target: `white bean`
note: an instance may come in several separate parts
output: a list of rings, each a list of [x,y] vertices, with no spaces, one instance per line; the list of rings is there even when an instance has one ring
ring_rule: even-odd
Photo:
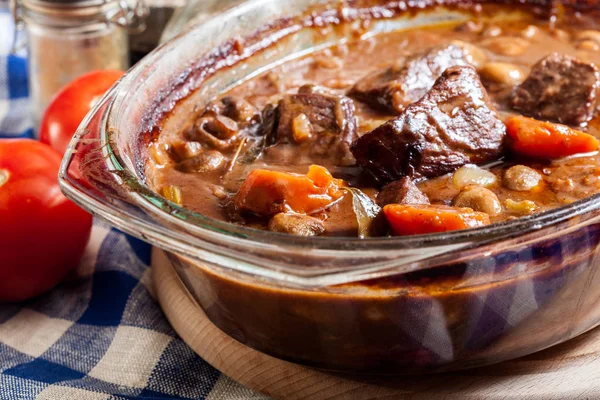
[[[479,71],[480,75],[485,79],[492,82],[508,85],[516,85],[520,83],[524,80],[524,76],[519,67],[513,64],[500,62],[491,62],[484,65]]]
[[[481,42],[481,44],[490,50],[498,54],[506,56],[519,56],[525,53],[530,44],[528,40],[520,37],[509,37],[501,36],[497,37],[489,38]]]
[[[541,174],[529,167],[522,165],[516,165],[511,167],[504,172],[503,179],[503,185],[511,190],[520,191],[530,191],[539,185],[542,180]]]

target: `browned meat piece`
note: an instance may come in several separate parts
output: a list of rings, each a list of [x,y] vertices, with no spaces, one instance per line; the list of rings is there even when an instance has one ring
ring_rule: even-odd
[[[203,148],[210,148],[225,152],[229,151],[235,144],[238,139],[241,132],[236,122],[227,117],[219,115],[215,117],[210,116],[201,118],[196,121],[192,128],[187,131],[185,135],[186,139],[191,141],[200,143]]]
[[[405,106],[418,100],[429,91],[437,78],[448,68],[454,66],[468,66],[464,50],[454,45],[436,47],[407,59],[404,63],[393,66],[382,72],[376,72],[365,77],[358,81],[350,91],[349,95],[370,105],[388,112],[400,113]]]
[[[263,109],[261,117],[262,123],[260,128],[258,134],[265,137],[265,145],[268,146],[275,144],[276,128],[279,122],[279,114],[277,108],[271,104],[267,104],[267,106]]]
[[[553,53],[539,62],[533,67],[529,76],[514,92],[511,99],[512,106],[518,111],[538,119],[549,120],[572,125],[577,125],[587,122],[592,119],[596,105],[596,92],[600,85],[600,76],[598,70],[593,64],[584,62],[569,56],[556,53]]]
[[[401,115],[392,119],[374,130],[364,135],[354,142],[351,149],[359,164],[383,184],[407,176],[413,178],[434,177],[453,171],[466,163],[479,163],[491,160],[499,156],[505,135],[505,126],[499,118],[484,89],[475,70],[471,67],[451,67],[437,80],[430,92],[417,102],[409,105]]]
[[[243,127],[255,124],[260,121],[261,117],[260,112],[250,103],[243,99],[229,97],[225,97],[220,100],[214,101],[208,104],[202,114],[203,117],[211,116],[215,117],[220,115],[225,116],[235,121]]]
[[[296,157],[303,152],[296,147],[302,147],[312,157],[317,157],[321,164],[325,159],[336,165],[350,165],[356,163],[349,150],[350,145],[357,136],[357,125],[354,113],[354,104],[348,97],[338,96],[330,92],[325,88],[308,85],[300,88],[299,93],[285,95],[278,105],[278,119],[274,140],[277,148],[281,145],[294,145]],[[297,157],[294,162],[303,163]],[[279,151],[279,156],[285,152]]]
[[[268,228],[270,231],[284,233],[292,234],[300,236],[316,236],[324,232],[325,228],[323,222],[316,218],[305,215],[293,213],[278,213],[269,221]]]
[[[175,165],[175,169],[181,172],[189,173],[193,172],[206,173],[222,169],[222,168],[226,161],[226,157],[221,152],[214,150],[209,150],[187,159]]]
[[[430,204],[428,197],[420,191],[420,190],[409,177],[404,177],[404,178],[386,185],[379,193],[377,197],[377,203],[381,208],[388,204]]]
[[[187,147],[191,147],[184,143],[171,151],[174,161],[180,162],[199,155],[205,151],[216,150],[225,154],[233,152],[243,138],[254,137],[262,135],[262,115],[254,106],[245,100],[231,97],[226,97],[222,99],[210,102],[202,111],[200,116],[184,134],[184,138],[190,143],[195,143],[191,152]],[[200,158],[179,165],[181,171],[191,172],[200,168],[198,163]]]

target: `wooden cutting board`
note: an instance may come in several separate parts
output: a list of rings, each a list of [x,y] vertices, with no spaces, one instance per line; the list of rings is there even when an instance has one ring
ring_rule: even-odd
[[[358,376],[343,376],[309,368],[277,359],[254,350],[229,337],[209,321],[205,314],[186,290],[167,258],[160,250],[154,249],[152,259],[154,283],[158,299],[170,322],[186,343],[205,360],[226,375],[248,387],[277,399],[293,400],[298,399],[409,399],[414,400],[493,399],[561,399],[600,399],[600,328],[593,330],[566,343],[523,358],[483,368],[429,376],[367,378]]]

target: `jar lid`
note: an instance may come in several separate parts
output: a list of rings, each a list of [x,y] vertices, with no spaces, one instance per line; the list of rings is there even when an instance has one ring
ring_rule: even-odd
[[[128,1],[112,0],[11,0],[10,4],[16,24],[32,22],[58,28],[78,26],[99,22],[115,24],[127,28],[131,31],[136,32],[143,31],[145,27],[144,22],[149,14],[149,10],[144,0],[132,0]]]

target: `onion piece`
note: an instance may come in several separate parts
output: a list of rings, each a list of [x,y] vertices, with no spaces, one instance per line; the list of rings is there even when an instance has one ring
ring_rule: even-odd
[[[354,213],[355,213],[358,224],[358,237],[362,239],[371,236],[373,224],[381,212],[381,209],[372,199],[359,189],[350,187],[340,188],[347,191],[352,194],[352,204]]]
[[[458,189],[462,189],[468,186],[475,185],[475,186],[488,187],[496,183],[497,179],[495,175],[491,172],[472,164],[467,164],[454,172],[452,176],[452,182]]]

